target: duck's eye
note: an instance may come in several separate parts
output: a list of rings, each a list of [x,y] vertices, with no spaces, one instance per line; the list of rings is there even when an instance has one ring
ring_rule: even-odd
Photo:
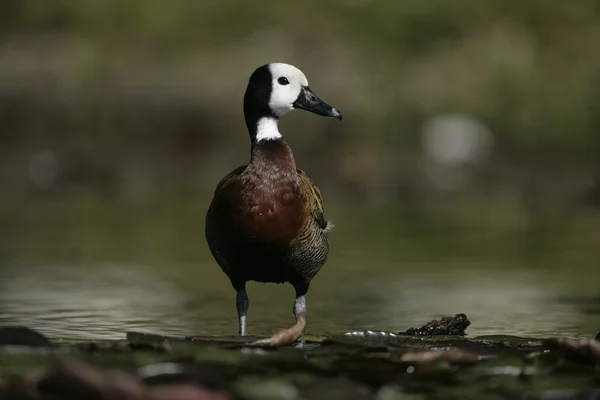
[[[285,77],[282,77],[278,78],[278,83],[281,85],[288,85],[290,83],[288,79]]]

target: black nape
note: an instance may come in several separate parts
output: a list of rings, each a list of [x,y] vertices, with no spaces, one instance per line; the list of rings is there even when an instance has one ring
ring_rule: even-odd
[[[257,124],[260,118],[265,117],[277,118],[269,107],[269,103],[272,90],[272,76],[268,64],[260,67],[254,71],[249,80],[248,86],[245,93],[243,106],[246,125],[253,142],[256,136],[257,130]]]

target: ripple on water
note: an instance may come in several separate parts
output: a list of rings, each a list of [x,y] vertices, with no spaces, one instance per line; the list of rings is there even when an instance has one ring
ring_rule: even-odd
[[[397,270],[381,267],[381,273],[374,273],[375,265],[368,271],[343,270],[344,265],[333,262],[314,281],[308,296],[309,328],[311,334],[324,334],[366,329],[396,332],[424,324],[431,319],[460,312],[467,314],[472,323],[466,332],[471,335],[502,334],[526,336],[593,335],[600,329],[600,315],[587,312],[574,298],[595,295],[580,274],[569,274],[571,281],[562,274],[537,274],[533,272],[458,268],[443,266]],[[121,339],[128,330],[177,335],[229,335],[238,332],[233,290],[224,276],[214,265],[193,267],[171,265],[160,268],[127,264],[83,266],[72,265],[19,267],[0,270],[0,323],[16,323],[29,326],[55,337],[94,339]],[[292,322],[293,289],[288,285],[267,285],[248,283],[251,304],[248,323],[252,334],[263,335]],[[571,301],[560,301],[564,294],[571,295]]]

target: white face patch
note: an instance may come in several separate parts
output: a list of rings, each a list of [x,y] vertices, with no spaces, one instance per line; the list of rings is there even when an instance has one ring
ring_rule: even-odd
[[[308,86],[308,82],[305,75],[297,68],[291,65],[283,63],[273,63],[268,66],[272,76],[272,89],[269,104],[270,109],[279,117],[294,109],[293,104],[300,94],[302,87]]]
[[[256,142],[263,140],[276,140],[282,138],[282,136],[278,129],[278,122],[275,118],[269,117],[264,117],[259,119],[257,126]]]

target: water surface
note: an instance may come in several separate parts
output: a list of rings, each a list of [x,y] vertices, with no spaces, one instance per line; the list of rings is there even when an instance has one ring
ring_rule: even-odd
[[[378,329],[398,332],[440,316],[462,312],[473,322],[467,331],[470,335],[499,334],[534,336],[568,335],[572,336],[595,335],[600,329],[600,303],[596,281],[589,279],[589,270],[573,268],[551,272],[494,265],[439,262],[399,266],[394,260],[381,259],[374,261],[353,251],[341,250],[335,259],[331,259],[313,282],[308,295],[309,333],[324,334],[363,329]],[[139,264],[122,262],[37,264],[5,263],[0,270],[0,323],[23,324],[37,329],[53,337],[96,339],[120,339],[129,330],[181,335],[231,335],[237,332],[234,292],[227,279],[214,262],[208,258],[201,263]],[[288,285],[249,283],[250,307],[248,325],[250,334],[264,335],[293,322],[292,308],[295,291]]]

